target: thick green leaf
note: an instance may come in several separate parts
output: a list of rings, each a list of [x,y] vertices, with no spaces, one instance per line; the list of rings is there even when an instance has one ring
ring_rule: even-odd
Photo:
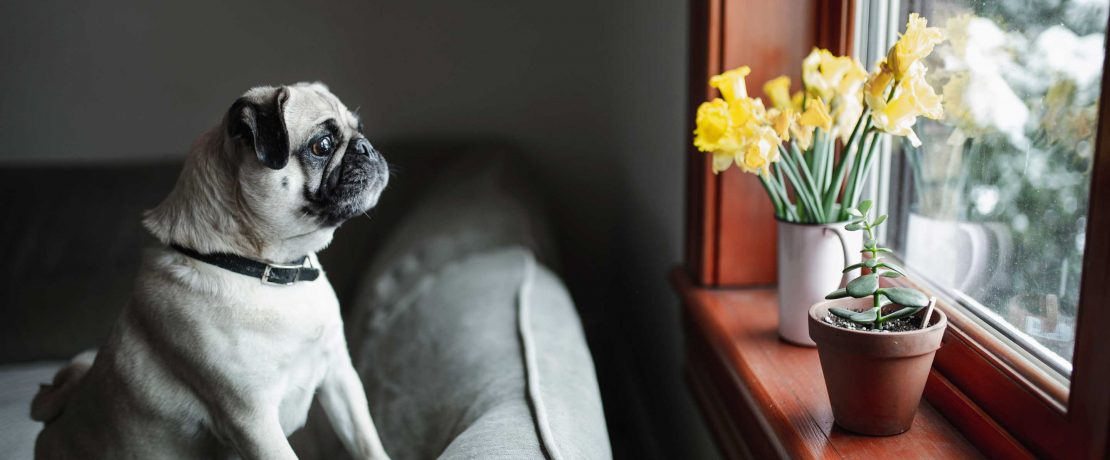
[[[855,209],[848,209],[847,212],[851,215],[857,217],[862,217],[863,215],[859,210]]]
[[[856,209],[860,212],[860,213],[865,214],[871,209],[872,205],[872,201],[870,200],[866,200],[862,202],[861,202]]]
[[[894,253],[891,249],[883,247],[877,247],[875,250],[876,253]],[[864,250],[860,252],[862,253],[864,252],[868,252],[870,251]]]
[[[898,278],[904,275],[900,274],[902,273],[891,271],[884,271],[880,273],[881,276],[891,278]]]
[[[825,299],[829,300],[843,298],[848,297],[848,293],[847,290],[842,288],[832,292],[826,295]]]
[[[849,223],[851,224],[847,224],[844,228],[849,231],[857,231],[861,229],[862,228],[859,224],[853,223]]]
[[[866,248],[877,247],[877,241],[873,239],[869,239],[864,242],[864,247]]]
[[[862,264],[869,269],[873,269],[879,263],[880,259],[881,258],[868,258],[870,259],[865,259]]]
[[[885,261],[878,264],[878,267],[885,268],[898,273],[901,275],[905,276],[904,270],[900,267],[894,264]]]
[[[897,304],[907,307],[920,307],[927,306],[929,302],[928,296],[912,288],[895,287],[893,288],[887,288],[880,290],[881,293]],[[848,294],[852,292],[849,285]]]
[[[887,215],[882,215],[875,219],[875,220],[871,225],[872,227],[876,227],[883,223],[887,219]]]
[[[863,266],[864,265],[860,263],[856,263],[844,268],[842,272],[842,273],[846,273],[853,270],[857,269]]]
[[[866,324],[873,323],[877,316],[878,308],[873,308],[863,311],[854,311],[835,307],[829,309],[829,312],[834,315],[857,323]]]
[[[908,307],[902,308],[885,316],[884,319],[888,320],[892,320],[909,316],[919,312],[923,307],[918,307]]]
[[[860,298],[872,295],[879,287],[878,277],[874,274],[870,274],[856,278],[847,284],[846,289],[848,294],[855,298]]]

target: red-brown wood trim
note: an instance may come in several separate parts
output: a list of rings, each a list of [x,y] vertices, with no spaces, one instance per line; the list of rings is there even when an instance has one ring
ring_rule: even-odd
[[[727,358],[720,356],[704,334],[695,333],[700,329],[687,314],[684,321],[688,332],[686,372],[693,392],[699,403],[716,440],[726,458],[764,459],[789,458],[780,443],[767,434],[772,432],[766,419],[752,408],[758,407],[755,399],[735,372],[720,364]]]
[[[818,9],[817,46],[827,49],[839,56],[850,56],[852,52],[852,47],[854,35],[854,7],[855,1],[849,0],[829,0],[818,3]]]
[[[718,218],[718,183],[710,172],[710,159],[688,142],[686,146],[686,182],[687,195],[686,218],[686,267],[692,278],[699,285],[717,285],[717,262],[719,230],[716,223]],[[723,0],[691,0],[690,5],[690,24],[687,120],[685,138],[692,141],[697,107],[711,95],[711,90],[707,85],[707,78],[721,72],[721,53]]]
[[[1014,438],[940,373],[935,370],[931,372],[925,388],[925,398],[989,458],[1019,460],[1036,458],[1023,445]]]
[[[1078,310],[1076,348],[1073,359],[1074,368],[1068,410],[1075,431],[1081,439],[1077,441],[1083,446],[1084,458],[1110,458],[1108,439],[1110,435],[1110,106],[1110,59],[1104,59],[1096,149],[1091,172],[1091,185],[1082,277]]]
[[[994,419],[998,425],[1004,428],[1040,458],[1074,458],[1077,448],[1068,432],[1068,417],[1054,403],[1047,401],[1033,384],[997,360],[979,343],[973,341],[957,327],[953,326],[945,335],[943,346],[938,352],[934,365],[934,369],[950,381]]]

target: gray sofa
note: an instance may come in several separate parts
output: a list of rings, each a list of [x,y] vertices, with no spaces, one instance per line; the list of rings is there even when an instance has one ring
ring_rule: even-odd
[[[592,360],[572,300],[554,270],[555,254],[542,209],[529,184],[529,175],[510,150],[490,145],[401,145],[382,148],[394,169],[391,185],[369,220],[360,218],[345,225],[321,258],[343,304],[352,356],[363,380],[386,450],[396,459],[453,458],[610,458],[611,451]],[[40,382],[46,382],[63,359],[102,340],[129,291],[140,247],[151,242],[138,226],[138,213],[164,196],[176,174],[176,165],[64,168],[25,167],[0,169],[0,190],[30,200],[7,200],[2,204],[5,268],[0,314],[13,319],[0,326],[0,458],[29,458],[38,425],[27,418],[29,402]],[[301,458],[343,458],[347,456],[317,407],[313,407],[307,425],[290,438]]]

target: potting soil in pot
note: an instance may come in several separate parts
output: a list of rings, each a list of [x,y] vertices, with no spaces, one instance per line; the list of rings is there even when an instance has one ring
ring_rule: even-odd
[[[879,331],[884,332],[903,332],[917,330],[921,328],[921,320],[916,314],[905,318],[901,318],[884,322]],[[831,314],[827,314],[821,319],[825,322],[844,329],[867,331],[876,331],[870,325],[859,324]]]

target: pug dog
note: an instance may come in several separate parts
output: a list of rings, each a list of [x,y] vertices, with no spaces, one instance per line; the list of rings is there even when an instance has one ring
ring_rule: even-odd
[[[39,459],[196,459],[203,458],[296,459],[287,437],[303,425],[315,395],[346,449],[357,459],[386,459],[362,385],[349,357],[337,299],[314,254],[328,245],[339,224],[374,207],[388,182],[388,165],[363,134],[359,119],[321,83],[301,83],[289,86],[252,88],[233,104],[222,123],[202,136],[192,147],[173,191],[156,207],[145,213],[143,223],[161,244],[145,252],[131,303],[125,306],[105,346],[78,356],[34,397],[31,417],[45,423],[34,448]]]

